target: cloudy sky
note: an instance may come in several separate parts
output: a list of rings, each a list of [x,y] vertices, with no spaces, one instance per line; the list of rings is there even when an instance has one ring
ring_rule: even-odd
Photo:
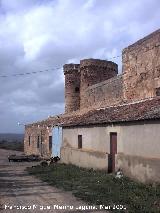
[[[18,126],[17,123],[30,123],[64,111],[64,81],[62,67],[64,63],[77,62],[83,58],[92,58],[109,59],[121,54],[122,49],[132,43],[160,27],[160,0],[111,0],[113,1],[105,0],[0,0],[0,97],[0,132],[23,132],[23,126]],[[14,74],[39,71],[48,70],[50,71],[30,75],[12,76]],[[119,64],[119,70],[121,70],[121,57],[112,60]],[[4,74],[10,77],[3,78]]]

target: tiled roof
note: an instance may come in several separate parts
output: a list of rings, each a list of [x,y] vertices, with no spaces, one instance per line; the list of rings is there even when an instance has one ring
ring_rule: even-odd
[[[156,119],[160,118],[160,98],[154,98],[156,99],[146,100],[142,101],[133,103],[110,107],[92,110],[84,114],[79,116],[75,116],[66,120],[63,125],[65,126],[78,125],[96,124],[105,123],[112,123],[119,122],[134,121],[143,120]]]
[[[135,102],[122,104],[118,106],[113,106],[104,108],[94,109],[91,110],[82,114],[80,111],[69,115],[65,114],[49,118],[46,120],[39,122],[35,123],[37,126],[37,124],[42,125],[55,125],[68,126],[89,125],[93,124],[112,123],[117,123],[131,121],[147,120],[156,119],[160,119],[160,97],[156,97],[156,98],[149,99]]]

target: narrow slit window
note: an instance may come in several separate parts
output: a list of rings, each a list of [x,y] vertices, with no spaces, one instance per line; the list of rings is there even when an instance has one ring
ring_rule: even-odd
[[[52,136],[49,136],[49,150],[52,150]]]
[[[78,149],[82,149],[82,135],[78,135]]]
[[[38,136],[37,139],[37,148],[41,147],[40,146],[40,136]]]
[[[28,139],[29,145],[30,147],[31,141],[31,137],[30,135]]]
[[[76,93],[80,92],[79,91],[79,87],[76,87],[75,90]]]
[[[160,87],[158,88],[156,88],[156,96],[160,96]]]

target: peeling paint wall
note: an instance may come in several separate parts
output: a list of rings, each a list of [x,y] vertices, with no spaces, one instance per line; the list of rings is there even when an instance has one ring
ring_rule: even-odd
[[[110,152],[110,132],[117,132],[117,148],[116,165],[116,169],[121,168],[125,174],[133,178],[135,178],[143,182],[151,181],[158,181],[159,176],[160,154],[160,140],[159,142],[160,134],[160,123],[155,122],[151,123],[147,122],[140,123],[141,122],[124,125],[114,125],[94,127],[91,126],[86,128],[81,127],[77,128],[63,128],[63,142],[61,150],[61,158],[62,162],[67,163],[71,163],[80,166],[85,167],[89,167],[103,169],[108,169],[108,155]],[[82,135],[82,149],[78,149],[78,135]]]
[[[70,164],[74,164],[74,165],[86,168],[103,169],[107,170],[108,168],[108,155],[105,153],[95,151],[87,150],[82,150],[69,147],[62,147],[61,150],[61,162],[63,163]]]
[[[155,181],[156,182],[160,182],[160,157],[158,158],[148,158],[150,157],[145,158],[140,156],[122,154],[118,154],[116,157],[116,165],[117,169],[120,168],[122,168],[125,175],[138,180],[142,182],[151,182]]]

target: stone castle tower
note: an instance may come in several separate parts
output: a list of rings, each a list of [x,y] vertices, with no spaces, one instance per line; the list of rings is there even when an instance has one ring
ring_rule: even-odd
[[[63,66],[65,78],[65,113],[67,113],[78,110],[80,107],[80,68],[79,64],[66,64]]]
[[[117,75],[118,73],[118,65],[110,61],[95,59],[85,59],[80,61],[81,82],[80,93],[81,100],[80,103],[80,109],[85,108],[85,104],[87,100],[86,93],[87,88],[91,86],[99,83],[109,79]]]
[[[65,113],[73,112],[74,111],[85,108],[86,99],[88,99],[85,94],[86,94],[86,90],[93,85],[97,84],[104,81],[114,77],[118,74],[118,65],[113,62],[104,60],[94,59],[85,59],[80,61],[80,64],[65,64],[63,68],[64,68],[65,82]]]

